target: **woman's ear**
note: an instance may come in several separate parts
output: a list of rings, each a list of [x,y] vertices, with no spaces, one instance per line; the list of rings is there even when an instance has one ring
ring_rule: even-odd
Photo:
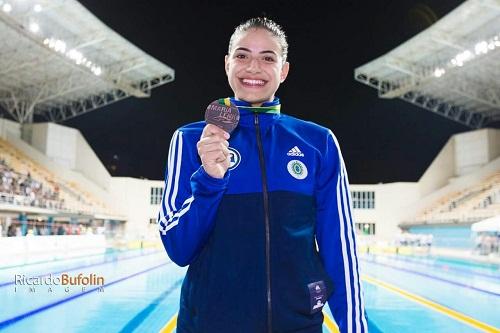
[[[280,82],[283,83],[287,77],[289,72],[289,68],[290,66],[289,62],[285,62],[282,67],[280,77]]]
[[[225,69],[226,75],[228,75],[229,67],[229,63],[228,61],[229,57],[227,54],[224,59],[225,65]]]

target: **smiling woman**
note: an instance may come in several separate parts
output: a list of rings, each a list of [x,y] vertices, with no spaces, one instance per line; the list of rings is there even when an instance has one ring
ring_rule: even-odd
[[[239,124],[230,134],[211,123],[199,122],[186,125],[176,131],[172,139],[167,163],[165,191],[158,219],[162,242],[170,258],[180,266],[190,265],[182,287],[177,332],[239,332],[243,333],[272,332],[320,333],[324,322],[323,307],[328,302],[340,331],[361,333],[367,331],[359,273],[347,175],[338,142],[329,129],[281,113],[281,104],[275,93],[288,74],[290,65],[286,60],[288,47],[283,29],[267,18],[254,18],[238,26],[232,35],[225,61],[225,69],[234,97],[220,99],[226,106],[237,107],[240,115]]]

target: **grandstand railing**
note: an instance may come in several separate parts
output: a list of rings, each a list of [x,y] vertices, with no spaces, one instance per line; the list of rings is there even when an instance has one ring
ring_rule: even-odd
[[[30,196],[19,195],[10,193],[0,192],[0,203],[4,203],[22,206],[27,206],[43,208],[54,209],[62,209],[63,207],[61,202],[56,200],[42,200],[36,199]]]
[[[18,206],[23,207],[34,207],[57,210],[59,212],[64,212],[78,214],[87,214],[91,215],[95,214],[95,210],[86,207],[73,204],[66,205],[64,201],[48,200],[41,200],[35,199],[30,196],[19,195],[10,193],[0,192],[0,204],[9,204]]]

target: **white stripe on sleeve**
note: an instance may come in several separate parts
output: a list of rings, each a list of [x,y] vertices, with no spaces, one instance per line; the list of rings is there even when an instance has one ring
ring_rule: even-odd
[[[175,177],[174,186],[171,198],[171,206],[173,211],[177,210],[176,209],[175,202],[177,196],[178,190],[180,171],[181,173],[182,153],[183,143],[182,136],[182,132],[179,132],[178,140],[177,157],[177,161],[175,171],[176,169]]]
[[[344,271],[344,276],[346,292],[347,310],[347,322],[348,332],[351,333],[352,321],[352,303],[350,280],[350,272],[348,264],[347,252],[347,248],[344,231],[344,220],[342,212],[342,206],[340,200],[340,196],[341,176],[340,173],[337,177],[337,181],[336,194],[338,211],[340,224],[340,228],[339,232],[341,241],[342,252]]]
[[[162,220],[166,220],[166,216],[171,212],[171,207],[168,200],[170,193],[172,183],[172,179],[174,171],[175,151],[175,147],[177,143],[177,138],[180,132],[178,130],[174,132],[171,142],[169,150],[167,168],[167,176],[165,194],[162,199],[161,215]]]
[[[367,329],[366,320],[359,306],[364,306],[363,296],[357,282],[359,279],[359,270],[357,264],[356,250],[354,247],[354,243],[352,225],[353,225],[351,208],[352,206],[352,199],[348,189],[348,178],[339,144],[336,138],[330,130],[329,132],[336,146],[338,152],[339,158],[340,175],[338,179],[337,188],[337,198],[340,196],[339,187],[341,188],[343,201],[343,210],[340,206],[339,200],[337,199],[337,203],[339,207],[340,228],[344,265],[346,283],[346,294],[348,298],[347,302],[348,308],[348,332],[352,332],[352,300],[354,300],[355,318],[355,332],[361,332],[361,324]],[[347,254],[351,260],[353,276],[352,283],[354,283],[354,299],[352,297],[350,288],[351,284],[349,265],[347,258]],[[347,247],[344,231],[345,226],[349,245],[349,250]],[[344,220],[342,212],[345,212],[346,219]]]

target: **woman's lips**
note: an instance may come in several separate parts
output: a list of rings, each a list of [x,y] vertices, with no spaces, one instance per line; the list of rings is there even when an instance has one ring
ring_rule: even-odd
[[[251,87],[261,87],[265,85],[266,83],[266,81],[258,79],[248,79],[242,78],[244,79],[240,79],[240,81],[244,86]]]

